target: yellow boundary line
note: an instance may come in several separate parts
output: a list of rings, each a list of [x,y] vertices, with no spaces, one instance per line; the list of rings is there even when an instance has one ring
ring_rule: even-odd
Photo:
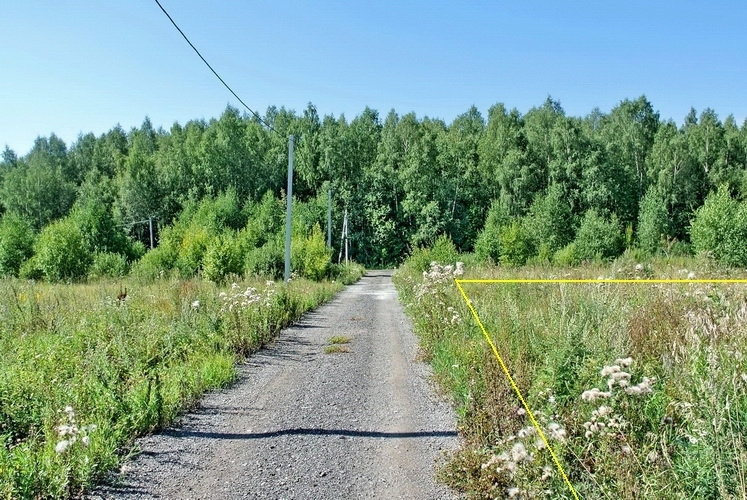
[[[668,284],[685,283],[736,283],[747,284],[747,279],[630,279],[456,279],[455,282],[462,296],[491,348],[510,384],[523,406],[532,423],[549,451],[557,468],[575,499],[579,500],[579,496],[567,476],[548,440],[537,421],[507,367],[495,344],[483,324],[461,285],[473,283],[490,284],[499,283],[503,284],[514,283],[524,284],[531,283],[589,283],[593,284],[608,283],[634,283],[641,284],[664,283]]]

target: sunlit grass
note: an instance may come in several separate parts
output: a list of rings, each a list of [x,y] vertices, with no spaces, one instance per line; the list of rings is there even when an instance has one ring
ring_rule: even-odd
[[[545,434],[557,437],[549,440],[580,498],[726,498],[747,496],[745,481],[747,414],[747,298],[745,285],[682,284],[466,284],[462,285]],[[444,480],[473,498],[506,496],[572,498],[496,359],[453,284],[453,269],[433,268],[425,277],[404,266],[395,279],[419,334],[424,358],[432,363],[436,376],[452,397],[458,411],[465,447],[440,474]],[[566,269],[547,267],[520,268],[468,267],[464,278],[496,279],[511,278],[743,278],[737,271],[720,268],[705,260],[662,260],[640,265],[628,255],[613,263]]]
[[[235,380],[235,363],[253,352],[303,312],[331,298],[342,285],[298,280],[282,286],[256,279],[221,288],[207,281],[195,280],[162,280],[151,284],[133,281],[70,285],[54,285],[13,280],[0,281],[0,407],[0,498],[64,498],[77,495],[118,463],[134,437],[166,426],[181,412],[191,407],[206,390],[225,386]],[[127,296],[118,300],[126,288]]]

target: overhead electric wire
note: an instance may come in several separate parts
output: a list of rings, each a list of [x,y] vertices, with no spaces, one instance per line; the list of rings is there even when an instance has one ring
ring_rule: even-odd
[[[182,36],[205,64],[220,81],[247,110],[258,119],[258,121],[274,132],[278,133],[273,127],[263,120],[259,114],[254,111],[247,105],[244,102],[231,88],[213,68],[192,43],[164,8],[158,0],[154,0],[155,2]]]

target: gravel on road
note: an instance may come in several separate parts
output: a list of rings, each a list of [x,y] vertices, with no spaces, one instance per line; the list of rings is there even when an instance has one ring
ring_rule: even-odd
[[[87,495],[87,499],[232,499],[237,498],[286,499],[386,498],[429,499],[455,498],[455,494],[435,481],[435,468],[446,452],[458,448],[455,414],[448,404],[436,394],[428,365],[417,361],[417,342],[392,284],[390,271],[370,271],[357,283],[346,288],[333,301],[304,316],[298,323],[280,333],[278,340],[240,366],[238,381],[228,389],[207,394],[196,411],[184,416],[176,427],[138,440],[139,455],[125,463],[108,484]],[[340,345],[349,352],[325,353],[332,337],[350,337],[350,343]]]

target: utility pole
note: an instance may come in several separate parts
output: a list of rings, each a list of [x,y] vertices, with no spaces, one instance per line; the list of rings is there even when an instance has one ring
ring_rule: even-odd
[[[286,219],[285,259],[284,281],[288,282],[290,278],[291,268],[291,234],[292,212],[292,194],[293,172],[294,144],[294,136],[290,134],[289,139],[288,173],[287,180],[287,189],[286,194],[287,198]]]
[[[149,222],[150,242],[150,248],[152,249],[154,248],[154,244],[153,225],[153,217],[151,216],[148,221]]]
[[[328,195],[328,201],[327,224],[327,247],[331,249],[332,247],[332,190],[329,186]]]

